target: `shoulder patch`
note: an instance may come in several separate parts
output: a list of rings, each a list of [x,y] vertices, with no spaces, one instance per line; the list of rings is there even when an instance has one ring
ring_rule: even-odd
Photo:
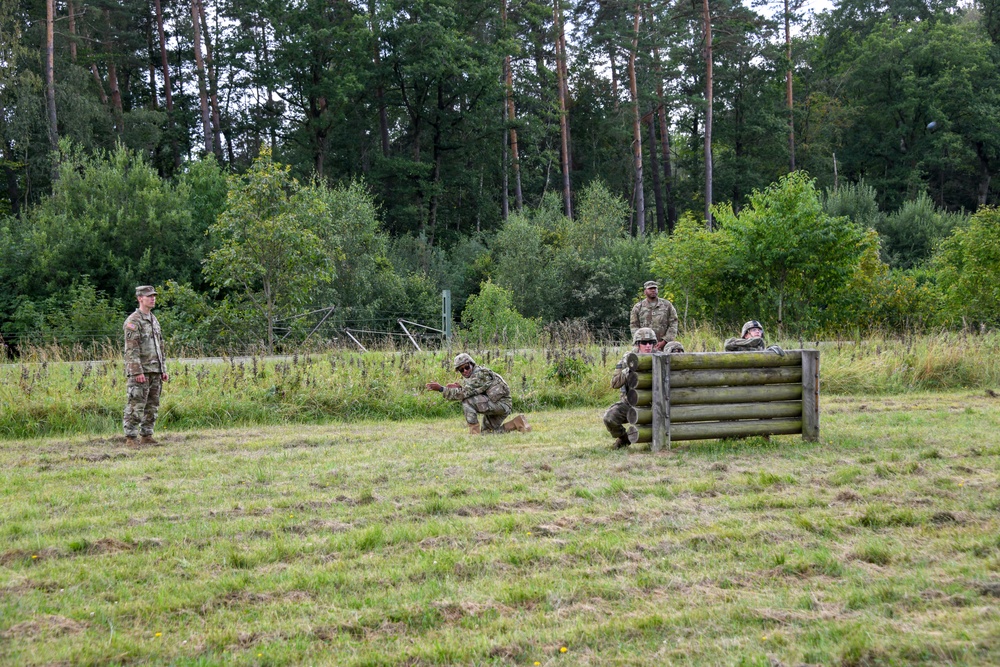
[[[133,322],[129,321],[127,321],[124,326],[128,329],[132,330],[136,330],[136,326]]]

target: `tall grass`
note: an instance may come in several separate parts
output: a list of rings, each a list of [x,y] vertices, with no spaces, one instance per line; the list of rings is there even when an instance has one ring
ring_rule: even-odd
[[[379,419],[402,420],[458,415],[457,407],[424,390],[425,382],[457,380],[450,363],[457,349],[423,351],[385,349],[363,353],[346,349],[329,349],[267,359],[257,356],[173,361],[161,404],[159,426],[172,429]],[[57,434],[118,431],[124,400],[124,373],[118,350],[106,344],[94,360],[70,363],[79,351],[51,346],[25,350],[22,362],[0,366],[0,438],[27,438]],[[1000,386],[1000,337],[942,334],[895,339],[883,338],[846,342],[780,341],[786,349],[818,346],[821,351],[821,385],[823,394],[889,394],[922,391]],[[509,349],[498,347],[469,350],[478,361],[502,374],[513,389],[515,410],[524,412],[573,407],[603,407],[618,399],[609,385],[610,374],[627,347],[547,334],[544,347]],[[722,338],[719,333],[703,327],[685,333],[683,340],[689,352],[721,350]]]

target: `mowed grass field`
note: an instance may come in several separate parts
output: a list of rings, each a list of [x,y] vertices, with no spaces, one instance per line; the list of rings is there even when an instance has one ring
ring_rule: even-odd
[[[134,452],[119,439],[89,436],[7,441],[0,446],[0,664],[342,665],[787,665],[1000,664],[1000,401],[980,389],[960,392],[881,397],[823,397],[820,443],[804,443],[797,437],[697,443],[654,455],[645,448],[612,451],[596,408],[529,413],[533,433],[477,438],[467,436],[457,406],[451,419],[161,432],[162,445]]]

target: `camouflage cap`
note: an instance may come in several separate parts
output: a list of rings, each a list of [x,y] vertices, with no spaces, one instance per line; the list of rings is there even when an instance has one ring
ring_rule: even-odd
[[[643,327],[636,330],[633,335],[633,343],[638,343],[641,341],[650,341],[657,342],[657,337],[655,331],[651,328]]]
[[[142,296],[147,296],[156,295],[157,293],[154,287],[149,285],[144,285],[142,286],[137,286],[135,290],[135,294],[137,297]]]
[[[659,287],[658,283],[654,280],[649,280],[651,281],[646,281],[644,284],[644,289],[647,289],[653,287],[653,288],[657,288]]]
[[[460,367],[466,364],[476,365],[473,359],[469,354],[465,353],[460,353],[454,358],[453,367],[456,371]]]

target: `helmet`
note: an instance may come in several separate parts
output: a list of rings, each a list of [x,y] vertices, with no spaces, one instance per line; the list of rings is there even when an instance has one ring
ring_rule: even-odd
[[[653,329],[647,327],[643,327],[636,330],[633,335],[633,343],[636,344],[642,341],[651,340],[655,342],[657,341],[657,336]]]
[[[474,360],[469,354],[465,353],[459,353],[455,358],[453,363],[453,367],[456,371],[460,367],[466,364],[476,365]]]
[[[757,328],[761,329],[762,335],[764,331],[763,325],[759,322],[755,320],[750,320],[745,323],[742,328],[741,336],[745,336],[748,330],[753,328]]]

